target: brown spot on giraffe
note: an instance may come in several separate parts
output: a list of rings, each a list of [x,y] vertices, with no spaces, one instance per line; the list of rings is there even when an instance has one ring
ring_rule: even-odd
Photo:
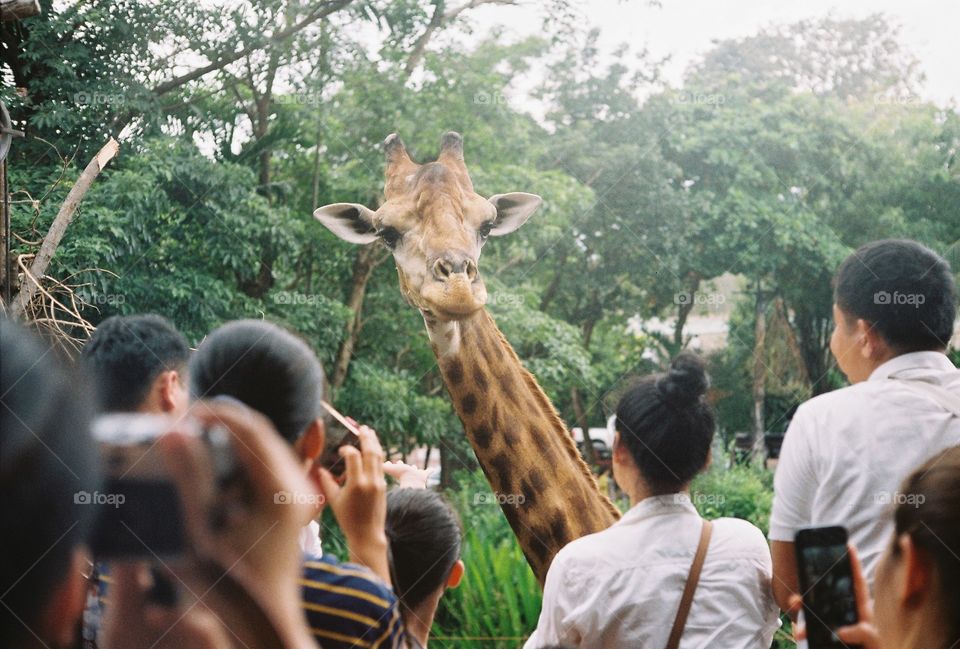
[[[485,198],[476,193],[463,159],[463,140],[457,133],[443,135],[438,161],[420,165],[411,160],[398,136],[387,137],[384,201],[376,211],[359,204],[339,203],[318,208],[313,215],[339,237],[357,244],[369,244],[380,238],[392,249],[403,297],[423,313],[433,351],[440,363],[442,377],[479,462],[491,486],[502,493],[513,493],[514,485],[525,487],[531,504],[518,507],[504,503],[502,507],[526,557],[542,584],[555,552],[580,535],[605,529],[619,517],[619,512],[599,490],[595,478],[578,453],[570,433],[532,375],[527,371],[484,307],[488,295],[478,267],[480,251],[488,236],[502,236],[520,227],[539,206],[540,197],[516,191]],[[549,467],[549,480],[542,476],[543,467]]]

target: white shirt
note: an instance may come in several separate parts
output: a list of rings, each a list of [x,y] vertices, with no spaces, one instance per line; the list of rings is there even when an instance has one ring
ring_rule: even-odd
[[[322,548],[322,544],[319,536],[320,528],[317,521],[311,521],[301,529],[299,537],[299,544],[302,553],[316,557],[320,557],[323,555]]]
[[[666,644],[700,537],[702,521],[685,493],[643,499],[607,530],[577,539],[562,549],[553,560],[545,582],[543,605],[537,629],[525,645],[525,649],[536,649],[547,644],[565,644],[575,647],[622,649],[662,649]],[[684,649],[728,649],[768,647],[779,624],[779,610],[772,597],[770,551],[761,531],[744,520],[724,518],[714,521],[713,533],[680,646]]]
[[[900,355],[876,368],[868,380],[815,397],[799,407],[786,433],[775,477],[775,492],[769,534],[771,540],[793,542],[798,528],[826,525],[844,525],[858,550],[868,581],[872,582],[876,563],[890,541],[893,530],[891,506],[911,495],[897,493],[901,482],[922,462],[947,447],[960,444],[960,418],[954,417],[932,397],[901,381],[889,378],[894,374],[899,378],[924,379],[960,396],[960,374],[943,353],[921,352]]]

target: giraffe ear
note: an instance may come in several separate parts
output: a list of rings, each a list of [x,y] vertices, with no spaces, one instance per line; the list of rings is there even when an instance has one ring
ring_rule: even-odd
[[[521,227],[532,214],[538,209],[542,202],[542,198],[538,195],[521,192],[514,192],[503,194],[498,194],[490,197],[489,202],[495,207],[497,212],[494,225],[490,232],[490,236],[502,236],[510,233]]]
[[[363,205],[350,203],[336,203],[321,207],[314,211],[313,216],[338,237],[351,243],[360,244],[370,244],[378,238],[376,229],[374,225],[374,212]]]

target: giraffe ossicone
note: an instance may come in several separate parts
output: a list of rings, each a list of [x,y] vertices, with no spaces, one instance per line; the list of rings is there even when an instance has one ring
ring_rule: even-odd
[[[420,165],[412,161],[397,133],[383,141],[386,160],[384,201],[376,211],[359,204],[339,203],[318,208],[313,215],[339,238],[361,245],[379,241],[391,250],[396,263],[401,291],[407,301],[420,310],[447,389],[479,462],[529,562],[541,583],[556,552],[572,539],[604,529],[617,520],[620,512],[599,490],[594,476],[581,457],[569,432],[536,380],[524,367],[484,307],[488,296],[479,268],[480,251],[489,237],[509,234],[524,224],[543,202],[539,196],[523,192],[499,194],[485,198],[476,193],[464,162],[463,138],[456,132],[443,134],[438,160]]]

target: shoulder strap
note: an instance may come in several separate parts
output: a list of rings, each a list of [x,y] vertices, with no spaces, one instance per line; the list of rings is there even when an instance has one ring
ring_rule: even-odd
[[[915,387],[917,392],[921,392],[935,401],[938,405],[946,410],[956,417],[960,417],[960,395],[954,393],[940,385],[921,379],[913,379],[891,375],[890,378],[898,381],[903,385]]]
[[[665,649],[678,649],[681,638],[692,603],[694,594],[698,584],[700,575],[707,551],[712,533],[712,522],[704,519],[702,525],[699,543],[692,563],[674,622],[667,644]]]

